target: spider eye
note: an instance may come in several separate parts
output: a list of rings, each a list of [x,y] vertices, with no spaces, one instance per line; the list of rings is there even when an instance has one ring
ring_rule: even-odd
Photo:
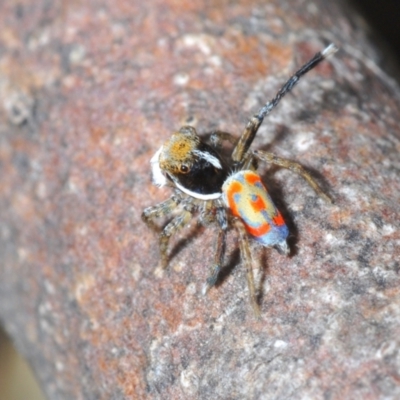
[[[180,167],[180,172],[185,174],[189,172],[190,169],[188,165],[184,164],[181,164]]]

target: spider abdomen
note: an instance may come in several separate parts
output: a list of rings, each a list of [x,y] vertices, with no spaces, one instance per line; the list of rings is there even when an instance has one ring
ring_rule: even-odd
[[[261,180],[260,176],[256,172],[249,170],[242,170],[231,175],[226,181],[223,186],[223,200],[234,216],[239,217],[243,222],[248,233],[256,240],[264,246],[276,246],[283,249],[287,247],[286,241],[289,231],[281,214],[274,204]]]

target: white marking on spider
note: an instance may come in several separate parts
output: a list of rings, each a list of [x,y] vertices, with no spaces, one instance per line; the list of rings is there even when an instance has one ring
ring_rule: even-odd
[[[192,153],[204,159],[210,163],[215,167],[219,169],[222,169],[222,166],[219,160],[214,156],[207,152],[205,152],[198,150],[194,150]]]
[[[183,192],[189,195],[198,199],[205,200],[212,200],[221,197],[222,193],[216,192],[218,193],[206,194],[202,194],[194,192],[184,187],[176,180],[175,180],[173,176],[171,176],[172,179],[175,185]]]
[[[151,159],[150,161],[152,172],[152,178],[153,182],[156,186],[161,187],[165,186],[167,184],[167,180],[164,174],[163,174],[159,164],[159,157],[163,149],[163,146],[161,146]]]

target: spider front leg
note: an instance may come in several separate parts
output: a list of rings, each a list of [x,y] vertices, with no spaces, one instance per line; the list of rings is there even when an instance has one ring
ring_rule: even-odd
[[[265,152],[261,151],[254,151],[254,155],[259,159],[266,162],[271,164],[280,166],[289,170],[303,177],[319,196],[323,198],[327,203],[333,203],[332,199],[327,195],[323,191],[313,177],[304,169],[302,165],[296,162],[279,157],[272,153]]]
[[[240,163],[242,166],[242,168],[249,169],[256,169],[256,164],[254,164],[254,158],[250,152],[242,153],[246,146],[244,143],[238,144],[243,140],[242,137],[238,139],[231,134],[226,132],[220,131],[214,131],[211,136],[210,139],[211,144],[218,150],[221,146],[223,141],[227,141],[235,146],[233,152],[232,159],[235,161],[236,165]],[[257,130],[260,122],[257,118],[252,118],[247,127],[246,128],[246,132],[254,131],[254,135]],[[236,159],[234,154],[238,152],[241,154],[240,159]]]
[[[181,229],[189,222],[192,217],[192,209],[188,207],[188,208],[184,210],[170,222],[164,228],[160,235],[160,242],[161,264],[162,268],[166,268],[168,264],[168,257],[167,253],[169,241],[172,235],[176,233]]]
[[[232,158],[235,163],[241,163],[245,154],[247,153],[254,139],[259,127],[265,118],[279,103],[284,96],[292,90],[292,89],[305,74],[316,66],[325,59],[336,52],[339,49],[333,44],[331,44],[322,51],[315,54],[315,56],[306,63],[292,75],[280,89],[272,100],[267,102],[250,120],[247,124],[232,154]]]
[[[241,255],[242,261],[246,269],[246,273],[249,291],[250,301],[254,312],[256,317],[259,319],[261,315],[259,306],[257,300],[256,292],[254,282],[251,254],[249,244],[247,233],[243,222],[239,219],[235,218],[233,223],[235,228],[239,234],[239,244]]]
[[[173,195],[168,199],[163,202],[158,204],[154,206],[148,207],[143,210],[141,217],[144,222],[151,228],[154,230],[159,230],[159,229],[154,222],[155,219],[166,216],[172,213],[175,208],[181,203],[181,199],[178,195]]]

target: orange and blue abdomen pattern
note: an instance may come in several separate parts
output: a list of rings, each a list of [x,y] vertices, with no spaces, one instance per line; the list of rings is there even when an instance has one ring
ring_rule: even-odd
[[[289,231],[279,211],[274,204],[262,182],[260,177],[256,172],[249,170],[243,170],[235,173],[228,178],[222,187],[224,202],[231,211],[233,215],[239,217],[244,223],[247,231],[259,242],[265,246],[270,246],[279,245],[286,241]]]

